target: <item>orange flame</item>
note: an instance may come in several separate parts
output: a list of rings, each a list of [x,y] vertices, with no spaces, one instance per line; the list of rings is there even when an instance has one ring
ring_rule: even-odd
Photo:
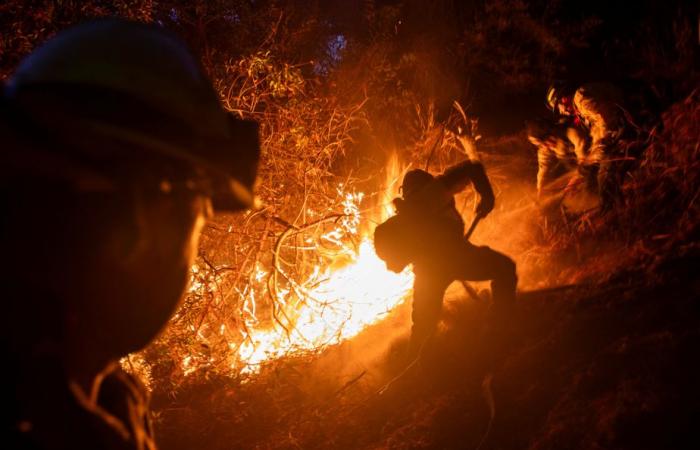
[[[317,350],[354,337],[371,324],[377,323],[409,296],[412,288],[413,274],[409,268],[398,274],[388,271],[384,263],[376,254],[370,237],[374,227],[369,224],[381,222],[394,213],[390,202],[398,189],[396,181],[401,172],[397,157],[393,155],[387,167],[387,183],[379,202],[382,210],[374,217],[362,217],[359,207],[364,195],[360,193],[344,193],[343,207],[345,216],[336,228],[320,237],[341,245],[338,255],[350,261],[341,267],[317,267],[305,282],[299,284],[297,294],[305,299],[299,305],[288,301],[289,290],[280,290],[277,300],[284,309],[284,314],[294,325],[288,332],[278,325],[265,329],[256,328],[254,323],[248,323],[249,332],[235,354],[233,366],[243,374],[255,372],[265,361],[305,351]],[[357,249],[347,245],[348,237],[359,238],[360,243]]]
[[[259,298],[264,290],[270,272],[259,264],[251,275],[249,284],[241,294],[244,299],[242,310],[245,326],[240,339],[228,343],[228,362],[234,372],[243,375],[255,374],[265,362],[279,358],[319,350],[354,337],[369,326],[378,322],[385,317],[411,294],[414,273],[408,268],[399,274],[388,271],[383,261],[376,255],[371,238],[376,225],[394,214],[391,201],[398,192],[398,182],[403,170],[394,154],[387,163],[385,185],[377,199],[378,208],[371,209],[375,214],[368,214],[359,207],[366,195],[342,184],[338,187],[343,215],[334,228],[314,237],[336,249],[330,257],[331,264],[316,264],[302,282],[291,280],[287,274],[280,272],[290,285],[276,288],[275,303],[279,309],[278,316],[284,318],[285,327],[278,322],[257,319]],[[205,361],[196,355],[186,355],[181,362],[182,374],[186,376],[214,362],[212,357]],[[195,265],[192,269],[193,277],[189,292],[215,292],[221,280],[203,282],[197,278],[199,267]],[[196,338],[204,342],[208,341],[202,330],[209,325],[205,324],[197,332]],[[215,327],[220,336],[229,335],[225,325]],[[312,239],[305,239],[306,250],[314,249]],[[328,255],[324,255],[324,261],[328,262]]]
[[[287,312],[287,316],[293,315],[294,327],[289,334],[279,326],[264,330],[252,329],[245,342],[238,349],[237,361],[242,373],[254,372],[257,366],[267,360],[289,355],[306,350],[314,350],[343,341],[355,336],[368,326],[381,320],[410,294],[413,276],[409,268],[400,274],[387,271],[385,264],[377,257],[370,239],[365,238],[360,245],[357,253],[351,263],[344,267],[336,270],[327,269],[318,277],[327,279],[310,290],[303,292],[308,297],[299,310]]]

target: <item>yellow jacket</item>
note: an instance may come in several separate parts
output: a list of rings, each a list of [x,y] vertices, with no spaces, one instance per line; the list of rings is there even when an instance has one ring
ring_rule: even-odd
[[[622,94],[616,87],[608,83],[591,83],[584,85],[577,90],[573,99],[573,103],[577,116],[585,127],[589,130],[590,140],[590,149],[587,153],[585,163],[598,163],[612,151],[612,145],[619,138],[623,131],[625,123],[622,107]]]

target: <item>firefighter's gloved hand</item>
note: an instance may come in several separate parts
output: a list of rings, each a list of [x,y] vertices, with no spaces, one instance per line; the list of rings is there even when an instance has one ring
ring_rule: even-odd
[[[494,208],[495,202],[494,197],[490,196],[482,196],[476,208],[476,214],[482,217],[486,217]]]

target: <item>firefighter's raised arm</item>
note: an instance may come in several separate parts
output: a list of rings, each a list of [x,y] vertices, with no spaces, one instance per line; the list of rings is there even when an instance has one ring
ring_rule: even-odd
[[[447,189],[450,195],[454,195],[465,189],[470,181],[474,186],[475,190],[480,194],[480,200],[476,212],[483,217],[490,213],[494,206],[495,199],[493,191],[483,166],[480,162],[476,161],[467,160],[447,168],[445,172],[437,177],[444,185]]]

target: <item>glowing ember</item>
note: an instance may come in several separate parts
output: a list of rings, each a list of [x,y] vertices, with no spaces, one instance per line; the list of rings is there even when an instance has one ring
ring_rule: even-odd
[[[337,186],[341,214],[326,216],[307,207],[307,216],[318,220],[314,226],[292,230],[280,236],[275,255],[281,250],[294,255],[288,262],[283,256],[269,268],[257,263],[243,289],[234,288],[240,302],[240,317],[246,326],[229,327],[219,323],[200,322],[198,326],[190,325],[194,338],[206,348],[211,348],[212,339],[222,339],[227,345],[224,361],[236,374],[250,374],[258,371],[262,363],[277,358],[318,350],[354,337],[368,326],[381,320],[408,297],[412,290],[413,275],[410,268],[399,274],[388,271],[384,263],[376,254],[370,238],[374,224],[381,222],[394,212],[390,202],[398,190],[396,181],[402,173],[394,156],[387,166],[387,183],[380,197],[374,198],[375,206],[370,218],[359,208],[366,196],[343,184]],[[215,305],[222,297],[219,289],[224,280],[221,275],[209,276],[210,272],[195,265],[192,269],[191,295],[212,298]],[[184,357],[180,365],[184,376],[216,363],[215,358],[195,352]],[[236,329],[242,334],[236,337]]]
[[[344,214],[334,228],[318,236],[318,240],[336,246],[335,257],[344,263],[338,267],[332,264],[314,266],[309,276],[302,282],[295,282],[279,268],[280,273],[288,282],[287,286],[278,288],[276,301],[280,310],[278,315],[287,326],[281,326],[278,322],[271,327],[261,328],[255,313],[256,290],[251,287],[245,300],[246,324],[247,333],[243,334],[243,343],[229,346],[235,353],[232,358],[232,367],[243,374],[254,373],[264,361],[307,351],[315,351],[354,337],[368,326],[378,322],[408,297],[412,288],[413,274],[409,268],[400,274],[388,271],[384,263],[376,254],[369,235],[373,228],[366,224],[380,222],[392,214],[391,200],[398,190],[396,181],[402,172],[395,156],[390,159],[387,169],[386,187],[379,199],[380,210],[372,222],[361,216],[360,204],[364,197],[363,193],[353,192],[344,185],[337,186]],[[314,239],[305,238],[303,250],[315,249]],[[259,271],[254,278],[258,281],[263,281],[265,271]],[[361,243],[356,246],[352,245],[352,241]]]
[[[366,239],[360,244],[358,253],[353,261],[345,267],[334,271],[328,270],[318,278],[328,278],[306,293],[306,302],[296,313],[295,324],[289,335],[280,326],[270,330],[253,330],[238,351],[238,359],[243,373],[254,371],[257,365],[266,360],[306,350],[314,350],[343,341],[356,335],[367,326],[380,320],[407,297],[411,289],[414,274],[408,269],[398,275],[388,271],[383,261],[378,258],[370,241]]]

